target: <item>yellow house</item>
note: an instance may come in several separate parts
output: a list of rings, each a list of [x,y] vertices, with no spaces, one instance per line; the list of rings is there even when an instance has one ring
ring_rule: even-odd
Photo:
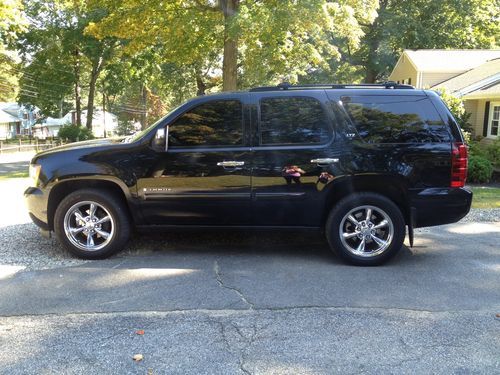
[[[413,85],[417,88],[432,89],[445,89],[453,95],[463,99],[466,111],[471,113],[470,121],[473,126],[473,136],[482,136],[486,138],[493,139],[500,136],[500,50],[405,50],[399,59],[388,80]]]

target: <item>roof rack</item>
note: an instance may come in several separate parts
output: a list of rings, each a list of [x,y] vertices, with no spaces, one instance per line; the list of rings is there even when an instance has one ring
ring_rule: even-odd
[[[253,88],[248,91],[254,92],[259,91],[278,91],[291,90],[314,89],[382,89],[380,88],[389,89],[414,89],[414,87],[410,85],[404,84],[399,84],[396,82],[390,81],[385,82],[373,84],[369,83],[355,84],[313,84],[293,85],[287,82],[280,83],[276,86],[265,86]]]

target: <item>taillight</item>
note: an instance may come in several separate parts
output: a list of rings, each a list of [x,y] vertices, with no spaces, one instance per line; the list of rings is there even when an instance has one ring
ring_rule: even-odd
[[[453,144],[452,152],[451,171],[451,187],[464,187],[467,175],[467,149],[466,145],[461,142],[457,142]]]

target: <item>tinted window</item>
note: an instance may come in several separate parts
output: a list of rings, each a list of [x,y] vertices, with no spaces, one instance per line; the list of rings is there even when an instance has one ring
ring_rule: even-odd
[[[242,104],[236,100],[217,100],[202,104],[188,111],[179,117],[169,128],[169,146],[178,147],[205,146],[225,146],[242,145],[243,139]]]
[[[449,141],[449,131],[439,116],[435,108],[427,97],[413,96],[370,96],[356,97],[342,97],[342,102],[351,120],[355,125],[360,136],[370,143],[405,143],[444,142]]]
[[[270,98],[262,99],[260,105],[261,110],[260,121],[260,133],[262,145],[290,144],[319,144],[328,142],[332,136],[332,132],[329,127],[328,123],[328,119],[319,101],[313,98],[297,97],[284,97],[282,98]]]

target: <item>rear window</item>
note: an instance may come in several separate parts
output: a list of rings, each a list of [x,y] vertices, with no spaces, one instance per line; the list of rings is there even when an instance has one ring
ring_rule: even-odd
[[[261,100],[260,105],[260,129],[261,145],[287,145],[310,144],[320,144],[327,143],[332,137],[332,131],[330,127],[328,118],[319,101],[313,98],[307,97],[281,97],[279,98],[266,98]]]
[[[447,127],[442,120],[433,105],[427,97],[417,96],[352,96],[341,98],[342,103],[359,134],[368,143],[414,143],[449,142],[450,136]]]

